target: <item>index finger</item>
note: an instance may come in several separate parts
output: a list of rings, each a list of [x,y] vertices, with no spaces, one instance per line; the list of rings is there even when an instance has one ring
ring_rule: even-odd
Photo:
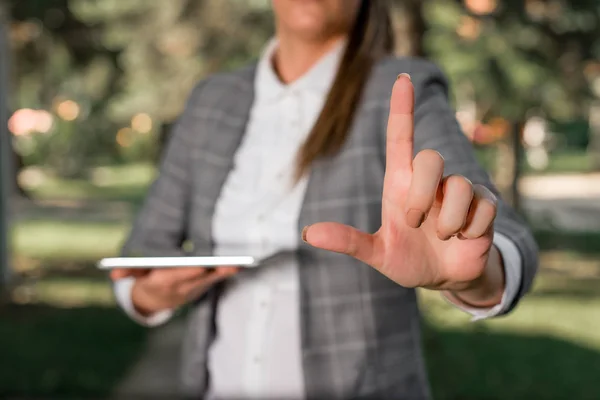
[[[409,74],[403,73],[398,76],[393,88],[390,103],[390,111],[387,129],[386,152],[386,169],[393,172],[400,171],[404,171],[408,172],[412,171],[412,165],[414,141],[414,88]]]

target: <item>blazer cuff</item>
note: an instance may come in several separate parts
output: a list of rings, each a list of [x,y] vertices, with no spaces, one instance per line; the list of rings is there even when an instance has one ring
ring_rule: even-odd
[[[159,312],[147,317],[138,313],[133,305],[131,295],[133,286],[135,282],[135,278],[131,277],[127,277],[116,281],[114,285],[114,291],[117,303],[130,318],[141,325],[148,327],[155,327],[164,324],[170,320],[174,314],[174,310],[166,310]]]
[[[503,260],[505,275],[505,289],[500,303],[495,306],[488,308],[479,308],[469,307],[463,304],[459,304],[444,296],[443,297],[453,305],[462,310],[470,314],[473,322],[494,317],[506,313],[511,307],[518,295],[523,273],[522,269],[523,265],[522,257],[516,244],[506,236],[498,232],[495,232],[493,242],[500,253]]]

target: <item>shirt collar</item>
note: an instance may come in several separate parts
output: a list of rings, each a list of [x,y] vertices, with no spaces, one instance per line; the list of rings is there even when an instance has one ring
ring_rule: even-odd
[[[271,39],[263,51],[259,61],[255,81],[255,87],[256,99],[258,102],[267,101],[276,101],[289,90],[293,90],[310,91],[320,95],[326,94],[329,90],[335,78],[339,64],[343,55],[346,41],[342,40],[326,54],[302,76],[298,79],[290,84],[283,84],[274,70],[272,61],[274,53],[277,47],[277,39]]]

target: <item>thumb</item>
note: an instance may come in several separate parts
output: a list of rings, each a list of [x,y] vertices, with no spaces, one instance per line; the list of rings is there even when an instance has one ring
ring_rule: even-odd
[[[378,249],[379,246],[375,236],[367,233],[362,232],[350,226],[332,222],[326,222],[324,223],[319,223],[305,227],[302,233],[302,239],[307,243],[315,247],[334,252],[348,255],[376,268],[382,265],[383,252]]]

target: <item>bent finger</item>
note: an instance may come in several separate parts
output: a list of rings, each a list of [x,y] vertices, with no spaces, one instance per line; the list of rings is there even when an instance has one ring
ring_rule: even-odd
[[[466,239],[475,239],[485,235],[490,229],[494,222],[497,211],[497,198],[489,189],[482,185],[477,184],[473,186],[474,193],[474,197],[468,219],[461,233]]]
[[[438,218],[437,230],[438,236],[441,240],[446,240],[461,231],[466,222],[473,198],[473,190],[471,182],[465,177],[458,175],[453,175],[444,179],[443,188],[443,197],[441,209]]]
[[[415,158],[413,165],[413,172],[410,187],[406,201],[406,220],[408,225],[414,228],[420,227],[429,211],[434,203],[438,187],[442,178],[444,167],[444,161],[441,155],[437,152],[433,150],[422,150]]]

